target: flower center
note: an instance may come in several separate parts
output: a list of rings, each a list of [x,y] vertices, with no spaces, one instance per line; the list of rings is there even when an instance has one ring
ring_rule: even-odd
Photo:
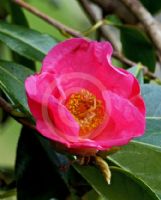
[[[92,94],[92,93],[85,89],[80,90],[80,91],[70,95],[70,96],[66,104],[67,109],[69,110],[74,117],[77,122],[79,123],[80,127],[80,136],[85,136],[95,129],[102,123],[104,115],[104,107],[102,101],[96,98],[96,96]]]

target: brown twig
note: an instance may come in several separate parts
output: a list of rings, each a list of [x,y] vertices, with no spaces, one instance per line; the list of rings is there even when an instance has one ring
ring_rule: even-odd
[[[83,35],[79,32],[65,25],[54,19],[49,17],[35,8],[26,3],[21,0],[11,0],[20,6],[26,9],[30,12],[41,18],[45,21],[52,25],[62,32],[64,32],[69,34],[75,37],[83,37]],[[86,12],[90,18],[91,21],[94,22],[98,22],[98,20],[95,14],[89,5],[87,0],[79,0],[83,8]],[[118,52],[120,51],[115,51],[113,54],[113,56],[129,66],[133,66],[138,64],[130,60],[123,55]],[[157,79],[157,78],[154,74],[150,72],[146,66],[144,66],[144,74],[150,78],[153,79]],[[132,1],[134,1],[132,0],[121,0],[125,2]],[[102,33],[105,34],[105,32],[102,28]],[[115,45],[113,43],[113,45],[115,49]],[[135,1],[137,0],[134,0]],[[105,35],[104,36],[105,38]]]
[[[14,2],[20,6],[26,9],[32,13],[43,19],[45,21],[49,23],[58,29],[58,30],[63,31],[70,34],[71,35],[75,37],[83,37],[83,35],[79,32],[75,30],[70,28],[63,24],[49,17],[35,8],[26,3],[21,0],[13,0],[13,2]],[[80,2],[83,8],[90,18],[91,22],[98,22],[98,20],[95,14],[92,9],[89,5],[87,0],[78,0],[79,4]],[[129,66],[133,66],[138,64],[130,60],[120,53],[118,52],[120,51],[115,51],[113,54],[113,56]],[[157,78],[154,74],[149,71],[147,67],[144,66],[144,74],[150,78],[153,79],[157,79]],[[105,34],[105,32],[103,29],[101,29],[103,34]],[[113,43],[114,48],[115,50],[115,46]],[[106,37],[105,35],[103,36]]]
[[[132,12],[139,20],[142,24],[149,35],[155,46],[158,50],[161,55],[161,27],[157,20],[155,19],[154,18],[138,0],[121,0],[124,5],[128,7]]]
[[[127,58],[122,54],[116,51],[113,52],[113,57],[114,57],[119,60],[125,64],[129,66],[135,66],[136,64],[136,63],[132,61]]]
[[[11,113],[13,110],[12,106],[8,103],[1,97],[0,98],[0,107],[4,109],[7,113]]]
[[[8,113],[20,123],[23,125],[28,126],[30,128],[35,129],[35,126],[28,121],[27,119],[20,117],[14,116],[13,113],[14,109],[11,104],[10,104],[7,102],[1,97],[0,98],[0,108],[1,108]]]
[[[129,24],[135,24],[139,21],[137,19],[131,11],[119,0],[90,0],[90,2],[94,3],[100,7],[103,11],[105,15],[108,14],[114,14],[116,15],[122,20],[126,23]]]
[[[52,25],[62,32],[68,33],[69,34],[75,37],[83,37],[83,36],[80,32],[73,29],[65,25],[54,19],[49,17],[35,8],[26,3],[21,0],[13,0],[13,2],[26,9],[30,12],[41,18],[45,21]],[[89,17],[92,23],[97,23],[99,19],[97,17],[89,4],[88,0],[78,0],[78,1]],[[130,60],[123,55],[121,54],[117,51],[116,50],[113,54],[113,56],[129,66],[133,66],[138,64]],[[150,72],[146,66],[144,66],[144,71],[145,75],[152,79],[157,79],[157,78],[154,74]],[[100,29],[102,33],[103,37],[104,37],[109,40],[109,36],[105,31],[101,25]],[[122,0],[122,2],[134,2],[131,0]],[[112,42],[114,49],[118,49],[117,48],[114,42]],[[138,0],[134,0],[135,1],[137,1]],[[110,40],[111,42],[111,39]]]
[[[88,0],[77,0],[80,5],[87,15],[89,19],[93,25],[97,23],[102,20],[102,18],[98,18]],[[117,50],[118,50],[118,47],[114,39],[110,33],[110,32],[107,31],[105,27],[106,26],[102,24],[99,28],[98,28],[103,38],[105,38],[105,39],[110,41],[111,42],[114,49]]]
[[[113,53],[113,57],[114,57],[119,60],[123,63],[131,67],[133,66],[137,66],[135,65],[139,64],[132,61],[127,58],[122,54],[118,52],[114,51]],[[143,67],[145,77],[146,76],[150,78],[151,79],[159,79],[151,72],[150,72],[146,66],[142,65]]]
[[[33,7],[27,3],[21,0],[11,0],[15,3],[21,7],[22,7],[30,12],[35,15],[39,17],[48,23],[52,25],[57,28],[60,32],[69,34],[70,35],[76,37],[82,37],[82,34],[80,32],[68,27],[69,26],[67,26],[52,18],[48,16],[44,13],[38,10],[37,8]]]

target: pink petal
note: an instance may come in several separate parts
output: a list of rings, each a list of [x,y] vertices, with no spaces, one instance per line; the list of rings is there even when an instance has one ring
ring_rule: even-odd
[[[138,108],[141,113],[145,116],[146,112],[145,104],[143,98],[139,95],[136,96],[131,99],[130,100],[132,104]]]
[[[144,133],[145,129],[145,118],[144,114],[142,114],[138,108],[133,105],[130,101],[119,96],[109,91],[105,91],[103,94],[105,100],[107,105],[107,109],[109,110],[109,117],[105,128],[103,132],[99,134],[94,138],[91,138],[96,141],[97,141],[97,143],[105,148],[109,148],[113,146],[117,146],[126,144],[133,138],[141,136]]]
[[[49,98],[48,107],[48,115],[47,117],[47,112],[45,116],[44,117],[44,122],[46,119],[51,122],[50,125],[51,130],[53,128],[58,131],[56,131],[56,132],[67,140],[71,142],[76,142],[78,141],[79,129],[80,128],[78,124],[75,120],[71,114],[64,105],[63,105],[56,99],[53,96]]]
[[[127,98],[131,98],[136,95],[140,93],[139,85],[134,77],[128,72],[124,70],[112,66],[111,61],[110,62],[112,52],[112,48],[109,42],[104,42],[88,41],[84,39],[76,38],[78,39],[69,39],[64,42],[60,43],[51,50],[45,58],[43,62],[42,72],[47,71],[54,74],[59,78],[61,74],[67,77],[75,76],[72,74],[75,73],[77,78],[79,73],[79,85],[82,86],[85,79],[83,74],[91,75],[91,79],[87,78],[88,82],[92,80],[96,83],[90,82],[93,84],[100,90],[99,84],[96,82],[100,82],[105,88],[122,96]],[[71,83],[73,81],[70,79]]]
[[[42,106],[46,107],[45,101],[47,101],[50,96],[55,96],[53,97],[59,98],[63,95],[60,87],[58,81],[53,74],[44,72],[45,73],[33,75],[27,78],[25,82],[25,85],[28,103],[31,111],[34,117],[37,118],[42,118]]]
[[[93,148],[98,150],[102,150],[103,148],[102,147],[97,141],[88,139],[83,139],[81,140],[76,143],[70,143],[70,148],[81,149],[88,149]]]
[[[25,83],[26,91],[28,99],[28,103],[31,111],[36,120],[39,120],[43,121],[49,125],[48,128],[51,133],[53,129],[53,133],[60,135],[65,138],[69,141],[77,141],[78,137],[79,130],[79,126],[66,108],[66,107],[62,105],[60,100],[59,99],[61,96],[63,91],[59,91],[61,90],[61,86],[55,78],[53,74],[47,73],[46,72],[39,75],[31,76],[25,81]],[[65,124],[65,119],[68,120],[68,124],[67,121]],[[55,98],[56,95],[58,99]],[[66,96],[63,97],[66,98]]]
[[[27,95],[27,99],[30,110],[34,117],[40,119],[38,118],[42,119],[42,115],[41,108],[42,107],[41,102],[41,98],[37,98],[40,96],[37,88],[37,79],[38,75],[33,75],[29,77],[28,77],[25,82],[26,93]]]
[[[60,64],[58,63],[71,53],[75,51],[77,51],[78,48],[79,50],[82,45],[82,48],[84,44],[84,46],[88,46],[88,42],[86,40],[79,38],[73,38],[75,39],[70,39],[60,43],[50,50],[49,52],[43,61],[42,72],[47,71],[53,73],[55,73],[55,67]],[[60,68],[63,68],[61,65]],[[69,65],[68,67],[70,67]]]
[[[114,67],[111,63],[112,46],[107,42],[96,42],[78,38],[76,39],[70,39],[55,46],[48,54],[44,60],[41,73],[34,76],[30,76],[25,83],[26,90],[29,106],[32,113],[36,120],[36,127],[41,134],[53,140],[65,144],[68,148],[89,149],[96,149],[103,150],[115,146],[127,144],[131,139],[142,135],[145,129],[145,106],[140,94],[140,88],[138,82],[134,76],[125,70]],[[85,89],[97,96],[97,98],[104,101],[107,107],[107,117],[103,129],[99,129],[87,139],[83,139],[79,137],[79,125],[64,105],[70,94],[82,90],[80,89]]]
[[[47,138],[52,140],[55,141],[59,142],[67,146],[68,147],[70,147],[70,142],[69,142],[62,137],[52,130],[52,132],[49,128],[50,124],[47,124],[47,122],[43,120],[37,120],[36,127],[36,128],[44,137],[48,137]]]

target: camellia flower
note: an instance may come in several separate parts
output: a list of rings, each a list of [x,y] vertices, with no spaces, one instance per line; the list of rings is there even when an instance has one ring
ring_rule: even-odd
[[[42,135],[60,144],[73,152],[95,152],[98,150],[105,150],[115,146],[119,146],[127,144],[130,140],[143,134],[145,129],[145,108],[143,100],[140,94],[140,88],[138,82],[134,76],[125,70],[112,66],[110,59],[112,52],[112,48],[109,42],[102,42],[90,41],[78,38],[79,39],[69,39],[59,44],[49,51],[43,62],[42,70],[39,74],[33,75],[27,78],[25,85],[29,107],[36,121],[36,128]]]

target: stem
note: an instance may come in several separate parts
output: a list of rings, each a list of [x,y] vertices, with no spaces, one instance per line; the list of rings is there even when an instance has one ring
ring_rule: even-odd
[[[77,0],[80,5],[88,17],[92,24],[98,24],[99,22],[103,22],[103,19],[102,18],[98,18],[95,13],[93,9],[88,0]],[[102,23],[101,26],[98,27],[99,30],[101,35],[102,35],[102,37],[111,42],[114,49],[117,50],[118,50],[117,44],[116,43],[113,37],[110,32],[109,32],[106,30],[104,25],[106,24]]]
[[[28,121],[27,119],[15,116],[14,115],[13,113],[14,109],[11,104],[10,104],[7,102],[1,97],[0,98],[0,108],[1,108],[8,113],[20,123],[23,125],[28,126],[30,128],[35,129],[35,126]]]
[[[117,58],[119,60],[125,64],[132,67],[133,66],[137,65],[139,63],[136,63],[132,61],[127,58],[122,54],[118,52],[114,51],[113,53],[113,57]],[[158,80],[158,78],[151,72],[150,72],[146,66],[142,65],[143,66],[144,74],[145,75],[151,79],[155,79]]]
[[[13,111],[13,107],[8,103],[1,97],[0,98],[0,107],[4,109],[7,113],[11,113]]]
[[[21,0],[12,0],[13,2],[21,7],[22,7],[30,12],[35,15],[39,17],[48,23],[52,25],[57,28],[60,32],[65,34],[66,33],[72,36],[77,37],[82,37],[82,34],[80,32],[73,29],[67,26],[52,18],[48,16],[44,13],[38,10],[37,8],[33,7],[27,3]]]
[[[110,14],[114,14],[116,15],[122,20],[126,23],[129,24],[135,24],[137,23],[137,19],[131,11],[119,0],[88,0],[91,2],[99,6],[106,15]]]

